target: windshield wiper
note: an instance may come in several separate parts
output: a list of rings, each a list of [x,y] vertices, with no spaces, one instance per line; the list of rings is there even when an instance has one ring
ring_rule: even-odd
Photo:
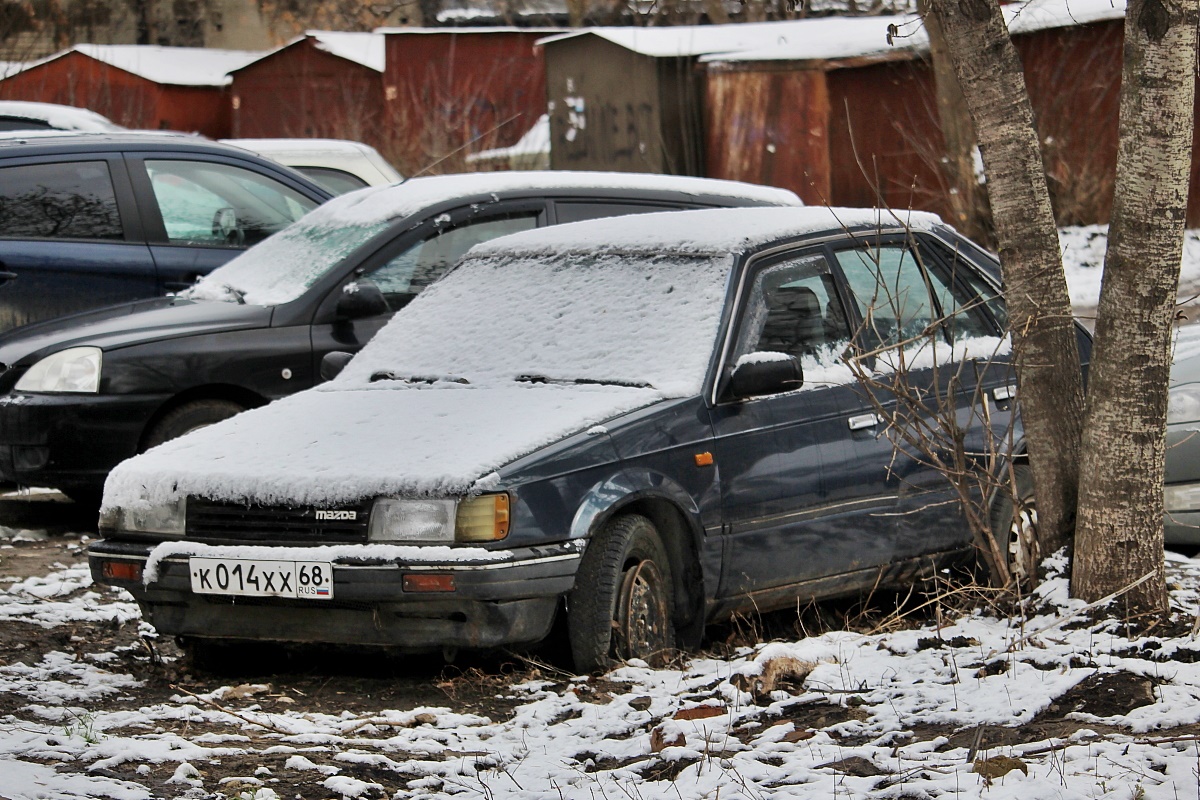
[[[402,375],[389,371],[382,371],[371,374],[369,381],[372,383],[382,381],[399,381],[411,384],[422,384],[431,385],[437,382],[446,382],[464,385],[469,385],[469,381],[465,378],[458,376],[428,376]]]
[[[543,375],[527,374],[516,375],[515,381],[536,384],[587,385],[597,385],[616,386],[630,388],[654,388],[652,384],[641,382],[632,382],[609,379],[578,378],[574,379],[552,379]]]

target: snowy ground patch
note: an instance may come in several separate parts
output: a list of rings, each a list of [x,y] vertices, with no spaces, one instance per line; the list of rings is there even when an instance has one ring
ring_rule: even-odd
[[[668,670],[633,662],[602,676],[573,676],[542,665],[512,672],[467,670],[415,683],[411,693],[388,697],[386,680],[354,692],[352,674],[275,675],[263,664],[260,677],[245,683],[189,673],[136,617],[136,610],[121,593],[97,592],[77,563],[11,584],[0,596],[6,631],[27,633],[23,648],[0,640],[0,796],[11,798],[339,798],[592,798],[843,797],[1196,798],[1200,749],[1200,639],[1192,634],[1200,596],[1200,563],[1173,555],[1169,564],[1175,620],[1146,636],[1129,635],[1116,623],[1091,623],[1066,595],[1062,578],[1047,583],[1022,616],[1006,618],[982,610],[887,632],[843,631],[692,656]],[[126,633],[122,641],[105,638],[118,627]]]

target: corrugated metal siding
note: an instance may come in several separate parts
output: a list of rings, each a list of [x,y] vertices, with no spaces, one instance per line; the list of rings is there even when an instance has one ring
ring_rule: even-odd
[[[1052,195],[1059,221],[1067,224],[1107,222],[1111,211],[1116,165],[1123,36],[1121,21],[1114,21],[1061,30],[1050,30],[1018,37],[1014,40],[1024,65],[1025,77],[1036,119]]]
[[[365,142],[379,148],[383,143],[383,85],[380,73],[362,65],[330,54],[317,48],[311,39],[306,39],[233,73],[233,135],[241,138],[304,137],[342,138]]]
[[[212,138],[228,137],[231,132],[230,94],[227,89],[212,87],[184,87],[161,85],[110,66],[80,53],[73,52],[42,65],[30,68],[0,82],[0,99],[23,100],[64,104],[88,108],[131,128],[195,131]]]
[[[430,172],[450,172],[463,170],[468,153],[513,145],[546,111],[545,71],[541,51],[533,45],[545,32],[455,32],[449,28],[446,33],[386,33],[387,64],[384,75],[386,116],[390,141],[380,148],[404,174],[413,174],[444,158]]]
[[[831,200],[835,205],[872,206],[882,203],[897,209],[915,208],[947,215],[946,186],[938,166],[944,147],[936,110],[932,72],[927,62],[905,61],[834,70],[828,74],[830,105]]]
[[[551,131],[551,166],[555,169],[603,170],[666,173],[668,168],[662,133],[659,77],[654,59],[634,53],[597,37],[585,36],[550,44],[545,47]]]
[[[713,177],[772,185],[793,190],[808,204],[824,204],[830,199],[829,102],[825,73],[819,70],[743,71],[713,69],[708,73],[705,116],[708,174]]]

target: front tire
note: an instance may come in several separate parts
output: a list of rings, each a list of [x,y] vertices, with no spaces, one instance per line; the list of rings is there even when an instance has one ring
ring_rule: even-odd
[[[655,663],[663,661],[674,648],[673,574],[666,550],[652,522],[642,515],[628,514],[613,518],[590,541],[577,573],[575,586],[568,598],[568,631],[575,668],[582,673],[608,668],[617,660],[639,658]]]
[[[190,432],[224,420],[245,410],[240,404],[228,400],[216,399],[204,399],[185,403],[167,412],[153,427],[147,436],[142,451]]]

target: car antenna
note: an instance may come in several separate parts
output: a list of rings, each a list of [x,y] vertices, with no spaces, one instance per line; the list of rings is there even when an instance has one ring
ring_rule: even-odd
[[[410,179],[421,175],[488,135],[494,132],[505,125],[524,115],[524,112],[518,112],[503,120],[487,130],[482,132],[453,150],[427,165],[420,170],[402,179],[399,183],[401,185],[405,183]]]

